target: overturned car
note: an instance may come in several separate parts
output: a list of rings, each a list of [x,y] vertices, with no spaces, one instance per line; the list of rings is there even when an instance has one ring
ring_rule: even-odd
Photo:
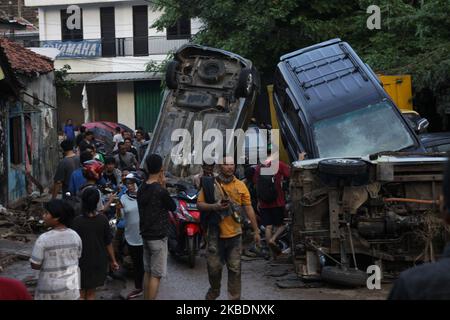
[[[203,148],[211,142],[203,141],[203,133],[209,129],[217,129],[225,138],[227,129],[246,129],[253,113],[253,108],[260,86],[259,76],[251,61],[236,54],[219,49],[192,44],[187,44],[178,49],[174,55],[174,59],[168,63],[166,73],[166,84],[168,88],[165,93],[156,127],[146,153],[159,153],[164,159],[164,166],[170,174],[176,177],[186,177],[199,172],[201,166],[197,163],[193,164],[193,160],[203,150],[195,150],[194,143],[199,141]],[[185,129],[192,137],[190,150],[184,150],[185,154],[180,154],[183,160],[175,163],[173,153],[174,147],[181,141],[174,139],[173,132],[178,129]],[[201,124],[201,130],[196,130],[195,125]],[[198,132],[202,136],[194,136]]]
[[[384,271],[400,271],[416,263],[434,260],[441,251],[447,235],[439,215],[439,202],[446,159],[443,154],[426,154],[421,142],[382,87],[374,72],[360,59],[349,45],[338,38],[282,56],[277,68],[274,86],[274,100],[283,141],[293,162],[290,186],[290,195],[292,203],[292,253],[298,274],[304,277],[313,277],[321,275],[323,279],[342,284],[355,285],[364,285],[367,278],[366,269],[368,265],[377,265]],[[298,154],[304,152],[308,160],[295,161]]]

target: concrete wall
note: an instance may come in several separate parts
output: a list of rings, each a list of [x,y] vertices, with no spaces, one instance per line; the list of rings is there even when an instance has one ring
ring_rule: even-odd
[[[126,82],[122,83],[117,83],[117,114],[118,122],[126,125],[132,129],[135,129],[135,110],[134,87],[134,82]]]
[[[32,170],[31,175],[35,178],[46,188],[52,187],[53,179],[59,159],[59,151],[57,134],[56,93],[56,89],[54,86],[54,72],[42,75],[27,82],[25,92],[32,96],[36,96],[40,101],[44,101],[46,104],[36,101],[35,108],[41,111],[30,113],[31,124],[33,129],[32,138],[32,158],[31,156]],[[33,98],[23,95],[22,100],[33,105]]]
[[[57,124],[58,122],[57,130],[62,132],[64,122],[68,119],[72,119],[74,124],[77,126],[84,122],[84,114],[81,105],[82,96],[81,96],[83,85],[76,85],[70,89],[70,97],[65,96],[61,90],[57,90],[58,110],[57,108],[58,119]]]
[[[90,112],[90,121],[106,121],[117,122],[118,114],[117,107],[118,101],[116,85],[115,83],[107,83],[103,84],[87,84],[88,100],[88,104]],[[81,106],[83,85],[79,84],[70,89],[70,97],[65,96],[59,89],[58,92],[58,119],[57,124],[58,130],[62,130],[64,124],[67,119],[72,119],[74,124],[78,126],[84,123],[84,111]]]
[[[4,11],[8,16],[11,15],[15,17],[22,17],[34,24],[36,24],[38,20],[38,13],[36,8],[30,7],[24,7],[24,0],[2,0],[0,3],[0,10]],[[11,5],[8,3],[11,2]]]

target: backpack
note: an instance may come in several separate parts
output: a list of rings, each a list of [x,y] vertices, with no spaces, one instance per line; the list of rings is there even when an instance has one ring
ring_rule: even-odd
[[[262,175],[260,174],[257,180],[256,187],[257,198],[266,203],[271,203],[275,202],[278,196],[276,185],[275,180],[276,182],[275,175]]]

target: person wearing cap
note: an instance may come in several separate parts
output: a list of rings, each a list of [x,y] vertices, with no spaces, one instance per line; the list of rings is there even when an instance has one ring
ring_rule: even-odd
[[[124,236],[127,247],[133,263],[135,289],[127,295],[127,299],[133,299],[142,295],[143,291],[144,266],[143,257],[143,241],[140,234],[139,219],[139,214],[137,200],[137,192],[138,188],[137,183],[137,178],[132,172],[125,177],[125,184],[128,190],[120,198],[120,211],[124,221]]]

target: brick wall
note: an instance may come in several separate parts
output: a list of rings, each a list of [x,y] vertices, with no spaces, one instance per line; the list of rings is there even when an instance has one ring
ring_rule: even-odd
[[[34,24],[37,25],[38,19],[38,9],[35,7],[25,7],[24,4],[24,0],[4,0],[0,0],[0,10],[4,12],[9,16],[10,15],[14,15],[12,16],[17,17],[19,16],[18,9],[18,2],[20,1],[21,5],[21,13],[22,17]],[[9,2],[11,2],[11,5],[9,5]]]

